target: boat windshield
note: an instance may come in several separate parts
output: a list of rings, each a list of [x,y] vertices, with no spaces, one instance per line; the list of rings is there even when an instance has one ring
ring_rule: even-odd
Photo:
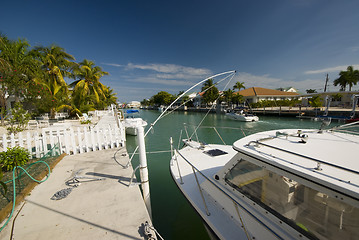
[[[314,239],[359,239],[359,209],[295,181],[285,176],[282,176],[242,159],[226,174],[225,180],[229,185],[248,197],[307,237]]]

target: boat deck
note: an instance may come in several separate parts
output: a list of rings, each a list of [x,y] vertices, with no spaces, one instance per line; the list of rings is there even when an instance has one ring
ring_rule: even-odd
[[[203,192],[209,216],[207,212],[193,172],[192,166],[187,163],[183,158],[190,159],[193,166],[208,178],[213,181],[213,177],[222,166],[236,153],[231,146],[221,146],[220,149],[227,152],[227,154],[216,156],[213,157],[203,152],[217,149],[216,145],[212,144],[206,145],[199,148],[201,145],[196,142],[191,142],[187,145],[192,146],[179,151],[184,158],[177,156],[179,168],[177,166],[177,162],[172,160],[171,163],[171,170],[173,178],[180,189],[201,217],[206,220],[206,224],[222,239],[246,239],[246,235],[243,231],[239,222],[233,220],[230,216],[230,214],[236,215],[236,213],[229,213],[223,209],[218,207],[218,203],[208,192],[204,191]],[[209,184],[201,174],[196,171],[197,178],[200,185]],[[219,225],[224,228],[220,230],[215,227]],[[180,175],[178,169],[180,170],[183,182],[181,183]]]
[[[257,158],[260,156],[261,160],[274,165],[279,166],[287,171],[299,175],[350,196],[355,199],[359,199],[359,166],[356,160],[358,159],[357,150],[359,146],[359,136],[346,134],[332,131],[324,131],[320,133],[316,130],[303,130],[300,135],[306,135],[304,143],[293,128],[280,131],[281,136],[277,137],[277,130],[269,131],[256,134],[249,136],[234,143],[234,149]]]

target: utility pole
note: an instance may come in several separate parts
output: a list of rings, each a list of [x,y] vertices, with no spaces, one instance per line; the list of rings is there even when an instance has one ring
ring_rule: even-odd
[[[325,93],[327,89],[327,84],[329,79],[328,76],[328,74],[326,74],[326,79],[324,91]]]

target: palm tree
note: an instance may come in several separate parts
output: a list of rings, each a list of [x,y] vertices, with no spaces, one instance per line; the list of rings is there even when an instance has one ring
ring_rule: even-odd
[[[79,106],[84,103],[87,104],[97,104],[100,102],[100,98],[106,99],[105,91],[107,90],[107,87],[100,82],[100,78],[104,76],[104,75],[108,75],[108,72],[103,71],[101,67],[95,65],[95,63],[86,59],[84,59],[73,71],[75,78],[79,79],[70,84],[71,87],[74,87],[73,94],[74,101],[76,106]]]
[[[245,89],[244,82],[236,82],[234,86],[233,85],[233,90],[238,89],[239,92],[241,89]]]
[[[245,101],[242,95],[238,94],[233,94],[232,101],[237,107],[239,104],[244,102]]]
[[[112,92],[115,91],[108,86],[106,86],[106,88],[104,92],[105,97],[104,101],[106,104],[106,106],[108,106],[112,104],[116,104],[117,102],[117,96],[116,98],[117,93]]]
[[[60,47],[55,45],[51,45],[50,47],[35,47],[32,53],[35,57],[41,61],[42,67],[44,71],[44,75],[37,78],[36,82],[44,85],[51,95],[53,104],[50,109],[50,117],[53,118],[55,117],[56,107],[63,105],[64,102],[68,100],[68,86],[63,77],[73,77],[71,71],[76,64],[72,61],[76,59],[70,54],[66,53],[64,49]]]
[[[105,86],[105,88],[103,92],[104,93],[104,97],[100,97],[100,99],[99,103],[95,104],[95,108],[98,109],[105,109],[106,107],[112,105],[110,104],[115,104],[116,106],[117,100],[116,93],[113,92],[113,88],[112,90],[109,86]]]
[[[353,66],[348,66],[347,69],[347,71],[342,71],[339,73],[340,77],[334,80],[334,86],[340,85],[339,86],[341,87],[341,91],[345,91],[348,84],[349,88],[349,92],[350,90],[351,92],[352,86],[357,84],[359,80],[359,72],[358,70],[354,70]]]

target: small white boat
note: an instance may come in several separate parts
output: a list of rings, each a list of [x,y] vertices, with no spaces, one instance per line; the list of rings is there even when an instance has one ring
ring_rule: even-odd
[[[359,168],[357,151],[359,144],[359,135],[344,129],[344,127],[328,130],[295,130],[291,129],[266,131],[248,136],[238,140],[231,146],[215,144],[204,144],[190,140],[184,140],[185,147],[172,153],[170,168],[172,176],[178,187],[204,221],[214,235],[220,239],[323,239],[327,240],[342,239],[359,239]]]
[[[238,112],[229,112],[224,114],[226,115],[226,116],[232,119],[247,122],[252,122],[259,121],[259,120],[258,116],[251,114],[244,113]]]
[[[133,109],[129,110],[126,110],[124,116],[125,114],[124,121],[124,125],[126,133],[127,134],[135,136],[137,136],[137,126],[146,126],[147,124],[147,122],[143,120],[143,119],[139,117],[139,110]]]
[[[165,107],[161,105],[161,106],[158,107],[158,111],[163,112],[165,109]]]

